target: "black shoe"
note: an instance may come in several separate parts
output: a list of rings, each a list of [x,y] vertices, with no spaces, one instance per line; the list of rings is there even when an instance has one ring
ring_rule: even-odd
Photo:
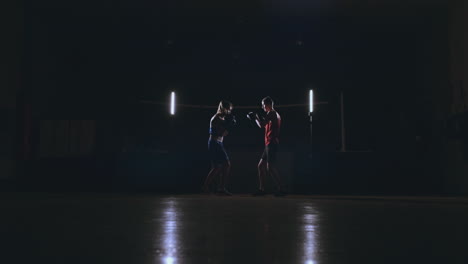
[[[256,196],[265,196],[266,194],[267,193],[263,190],[259,189],[254,193],[251,195]]]
[[[232,196],[232,193],[230,192],[225,188],[221,189],[220,188],[217,192],[218,195],[231,196]]]
[[[287,195],[284,191],[278,190],[280,191],[275,192],[274,195],[276,197],[283,197]]]

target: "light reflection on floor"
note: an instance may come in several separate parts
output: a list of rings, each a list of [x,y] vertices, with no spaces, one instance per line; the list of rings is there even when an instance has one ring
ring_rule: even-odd
[[[176,200],[172,199],[168,199],[164,202],[165,206],[163,213],[163,245],[162,260],[164,264],[173,264],[177,263],[178,246],[178,219],[177,204]]]
[[[316,259],[315,250],[316,252],[316,241],[317,223],[316,219],[317,215],[316,211],[309,205],[304,205],[303,210],[302,229],[304,237],[304,256],[303,256],[305,264],[317,264]]]
[[[273,197],[261,197],[171,196],[77,195],[72,194],[57,196],[34,194],[4,194],[4,199],[0,199],[0,210],[4,217],[0,217],[0,242],[2,250],[0,263],[68,263],[72,256],[81,256],[75,263],[81,263],[85,260],[90,263],[139,263],[143,264],[216,263],[230,264],[247,263],[291,263],[314,264],[355,263],[468,263],[468,254],[466,250],[468,243],[468,202],[434,201],[421,199],[413,202],[396,199],[319,199],[312,197],[288,197],[280,199]]]

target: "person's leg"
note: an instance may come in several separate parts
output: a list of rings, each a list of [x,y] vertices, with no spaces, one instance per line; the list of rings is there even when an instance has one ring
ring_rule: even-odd
[[[231,166],[229,157],[224,147],[223,143],[219,143],[220,148],[219,149],[219,158],[222,162],[222,170],[220,174],[218,189],[218,194],[227,195],[233,195],[225,188],[226,186],[227,180],[229,176],[230,172],[230,168]]]
[[[262,158],[260,160],[258,164],[258,180],[259,182],[257,191],[252,194],[255,196],[261,196],[265,195],[265,192],[264,187],[267,170],[266,165],[266,161]]]
[[[221,194],[228,195],[232,195],[226,188],[227,179],[228,179],[230,172],[230,166],[231,166],[229,161],[225,162],[222,168],[222,172],[220,174],[220,180],[218,189],[218,193]]]
[[[272,179],[276,186],[277,190],[275,194],[277,196],[284,196],[285,194],[282,187],[280,174],[276,165],[277,163],[277,158],[278,146],[277,144],[273,144],[268,146],[268,159],[267,166],[268,174],[271,175]]]
[[[203,187],[203,191],[207,193],[209,192],[209,187],[215,177],[222,172],[222,167],[215,164],[214,164],[212,168],[208,174],[205,180]]]
[[[205,180],[202,188],[205,193],[209,193],[209,188],[213,180],[218,175],[222,172],[222,161],[220,161],[220,148],[219,143],[215,141],[210,139],[208,142],[208,148],[210,159],[212,164],[212,168],[208,174]]]
[[[268,163],[267,164],[267,169],[269,176],[270,174],[276,186],[278,191],[280,191],[282,190],[280,176],[275,164],[270,162]]]
[[[285,196],[286,194],[286,193],[283,189],[283,187],[281,183],[281,179],[277,167],[276,169],[276,165],[273,163],[268,163],[268,172],[271,176],[276,186],[277,190],[274,194],[275,196],[280,197]]]
[[[267,163],[264,159],[260,159],[260,160],[258,164],[258,179],[259,183],[258,185],[258,189],[264,191],[264,186],[266,177],[267,169]]]

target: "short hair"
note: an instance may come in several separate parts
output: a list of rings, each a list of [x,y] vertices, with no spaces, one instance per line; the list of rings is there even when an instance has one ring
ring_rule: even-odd
[[[271,97],[268,96],[264,98],[263,97],[262,101],[265,105],[269,105],[273,106],[274,103]]]

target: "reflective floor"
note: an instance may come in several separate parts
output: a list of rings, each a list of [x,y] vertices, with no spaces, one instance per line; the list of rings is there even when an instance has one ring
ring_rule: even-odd
[[[352,263],[468,263],[468,204],[457,199],[440,201],[432,199],[387,199],[316,197],[299,196],[286,198],[237,196],[223,197],[195,195],[189,196],[68,194],[40,194],[2,193],[0,197],[0,240],[1,246],[0,263],[184,263],[301,263],[305,264]]]

